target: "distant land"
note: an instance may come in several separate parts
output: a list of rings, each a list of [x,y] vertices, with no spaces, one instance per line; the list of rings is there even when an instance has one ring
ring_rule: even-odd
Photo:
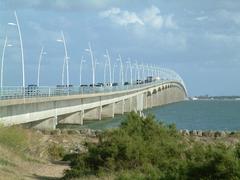
[[[240,96],[214,96],[202,95],[200,96],[196,96],[189,98],[192,100],[240,100]]]

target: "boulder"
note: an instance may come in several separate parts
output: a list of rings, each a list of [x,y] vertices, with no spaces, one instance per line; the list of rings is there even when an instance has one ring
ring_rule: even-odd
[[[190,133],[190,135],[195,136],[197,136],[197,131],[195,130],[191,130]]]
[[[185,129],[184,131],[183,129],[183,135],[188,136],[190,135],[189,130]]]
[[[197,136],[202,137],[203,136],[203,132],[200,130],[197,131]]]

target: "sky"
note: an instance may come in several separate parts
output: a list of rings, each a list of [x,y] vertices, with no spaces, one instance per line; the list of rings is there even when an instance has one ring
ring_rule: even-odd
[[[4,86],[21,86],[22,81],[21,70],[21,54],[18,34],[16,26],[8,26],[9,21],[15,23],[14,13],[16,9],[22,33],[25,61],[26,84],[36,84],[38,61],[42,45],[47,53],[43,56],[41,69],[40,86],[47,86],[61,84],[61,76],[64,53],[63,44],[55,41],[61,37],[61,31],[64,31],[69,57],[70,84],[79,84],[79,68],[82,55],[86,61],[83,65],[83,83],[88,83],[92,80],[91,71],[91,60],[89,54],[84,50],[89,47],[87,42],[91,42],[94,55],[97,59],[96,82],[103,81],[104,58],[105,50],[108,49],[113,64],[117,65],[115,78],[118,79],[119,63],[116,59],[120,53],[124,62],[130,58],[132,62],[148,64],[155,64],[160,67],[173,69],[184,79],[190,96],[203,95],[240,95],[240,85],[239,81],[240,69],[240,1],[234,0],[203,0],[199,1],[189,0],[130,0],[44,0],[0,0],[0,52],[1,56],[6,34],[8,38],[8,43],[13,47],[7,47],[5,52],[4,81]]]

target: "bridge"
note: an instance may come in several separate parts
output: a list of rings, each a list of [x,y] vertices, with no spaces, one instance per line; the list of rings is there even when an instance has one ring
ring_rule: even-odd
[[[132,111],[141,111],[145,109],[163,105],[184,100],[187,98],[187,91],[183,81],[179,76],[174,76],[163,79],[156,80],[148,83],[111,87],[79,87],[75,88],[71,87],[57,88],[52,88],[46,87],[30,89],[29,88],[7,89],[1,91],[0,110],[0,122],[6,126],[22,124],[30,127],[42,129],[55,129],[57,124],[77,124],[81,125],[90,120],[99,120],[110,117],[111,118],[118,114],[123,114]]]

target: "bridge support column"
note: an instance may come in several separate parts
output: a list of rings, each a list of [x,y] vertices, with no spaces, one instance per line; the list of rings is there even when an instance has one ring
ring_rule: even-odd
[[[102,110],[101,117],[104,118],[109,118],[107,117],[113,118],[114,117],[115,103],[113,103],[111,104],[102,106]]]
[[[155,93],[152,93],[151,97],[152,95],[152,107],[154,107],[158,106],[158,96],[157,92],[153,92]]]
[[[64,124],[78,124],[83,125],[84,111],[81,111],[73,113],[60,116],[58,118],[59,123]]]
[[[124,108],[125,104],[124,106],[124,100],[121,101],[116,103],[115,104],[115,109],[114,107],[115,114],[124,114]]]
[[[56,129],[57,121],[57,117],[52,117],[50,118],[38,121],[27,123],[27,127],[29,127],[37,129],[43,129],[52,130]]]
[[[151,93],[148,93],[147,96],[147,108],[152,108],[153,107],[152,102],[153,101],[152,98],[153,98]]]
[[[143,109],[147,109],[148,108],[147,99],[147,93],[144,93],[143,96]]]
[[[164,105],[163,104],[163,91],[158,91],[157,96],[158,102],[158,106]]]
[[[101,120],[102,106],[97,107],[92,109],[86,110],[84,112],[84,118],[82,119],[87,120]]]
[[[124,102],[124,112],[131,112],[133,110],[132,107],[132,98],[127,98],[129,99],[125,99]]]
[[[136,106],[134,107],[138,108],[135,110],[139,111],[142,111],[144,108],[144,94],[138,94],[136,97]]]

